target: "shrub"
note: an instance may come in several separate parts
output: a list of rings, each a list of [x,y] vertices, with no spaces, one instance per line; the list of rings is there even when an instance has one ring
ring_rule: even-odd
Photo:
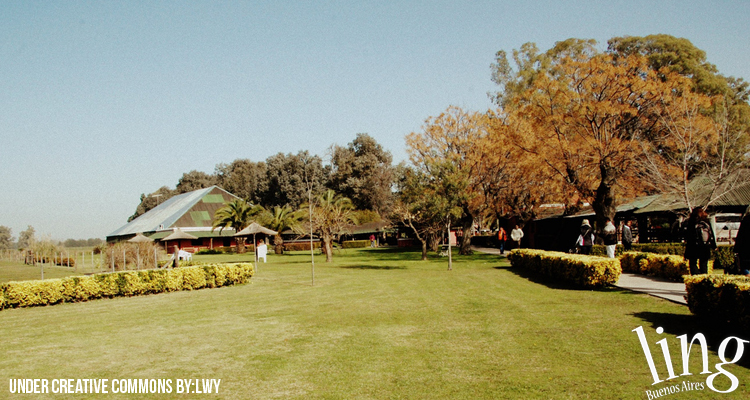
[[[620,257],[621,266],[623,272],[654,276],[677,282],[682,282],[685,275],[690,275],[689,264],[682,256],[650,253],[634,252],[625,252]],[[713,273],[713,262],[709,260],[708,267],[708,274]]]
[[[310,241],[299,241],[297,242],[286,242],[283,244],[284,248],[284,251],[301,251],[310,250]],[[313,248],[318,250],[321,246],[321,241],[313,241]]]
[[[592,248],[590,255],[595,256],[605,257],[607,256],[606,251],[606,246],[602,245],[593,245]],[[619,245],[617,245],[615,251],[615,256],[618,257],[624,250],[623,246]]]
[[[68,257],[64,258],[56,258],[55,260],[55,264],[59,266],[71,267],[75,267],[75,259]]]
[[[632,245],[632,250],[639,252],[662,254],[675,255],[684,255],[685,247],[683,243],[638,243]]]
[[[0,309],[9,308],[48,305],[64,302],[78,302],[101,298],[109,298],[119,296],[132,296],[181,290],[193,290],[208,287],[217,287],[245,283],[251,278],[254,272],[252,264],[245,263],[241,264],[219,264],[206,266],[188,267],[166,270],[147,270],[100,274],[89,276],[39,281],[11,282],[0,285]]]
[[[218,249],[205,249],[197,251],[196,254],[203,255],[212,255],[223,254],[223,252],[222,250],[217,248]]]
[[[3,302],[5,307],[25,307],[55,304],[63,301],[63,285],[61,279],[44,280],[17,282],[10,282],[5,285],[3,297],[5,298]]]
[[[714,268],[726,270],[731,269],[734,263],[734,252],[732,246],[719,246],[713,253],[714,264]]]
[[[620,260],[593,256],[577,255],[558,252],[526,249],[515,249],[510,252],[508,258],[514,268],[523,268],[539,276],[550,279],[567,282],[577,286],[586,287],[600,287],[615,284],[618,280],[621,273]]]
[[[688,307],[693,314],[721,322],[729,322],[738,326],[745,331],[750,330],[750,278],[742,276],[724,275],[699,275],[685,278]]]
[[[349,248],[364,248],[370,246],[370,241],[368,240],[353,240],[349,241],[344,241],[342,244],[342,248],[346,249]]]

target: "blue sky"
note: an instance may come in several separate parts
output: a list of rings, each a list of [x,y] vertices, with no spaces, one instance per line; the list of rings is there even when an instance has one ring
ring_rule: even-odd
[[[750,23],[750,1],[726,1],[514,1],[122,1],[49,1],[3,1],[0,5],[0,186],[0,224],[11,227],[15,237],[29,225],[54,239],[103,237],[123,225],[138,205],[140,193],[150,193],[164,185],[174,186],[182,174],[193,169],[212,173],[216,164],[244,157],[259,162],[274,154],[307,150],[324,157],[331,144],[346,145],[360,132],[369,133],[400,161],[406,158],[404,135],[420,129],[424,120],[454,105],[479,112],[492,106],[486,94],[495,89],[490,79],[490,66],[498,49],[509,51],[531,41],[544,50],[569,37],[597,39],[603,48],[610,37],[665,33],[691,40],[723,74],[750,79]]]

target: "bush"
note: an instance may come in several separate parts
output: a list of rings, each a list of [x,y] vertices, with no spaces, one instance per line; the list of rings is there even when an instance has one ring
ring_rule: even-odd
[[[55,264],[59,266],[71,267],[75,267],[75,259],[68,257],[66,258],[56,258],[55,260]]]
[[[196,254],[201,255],[212,255],[223,254],[224,252],[220,249],[216,248],[218,249],[203,249],[196,252]]]
[[[284,248],[284,251],[310,251],[310,241],[296,241],[294,242],[286,242],[283,244]],[[318,250],[321,246],[321,241],[313,241],[313,248]]]
[[[738,326],[745,331],[750,330],[750,278],[742,276],[722,275],[699,275],[685,278],[688,307],[693,314],[720,322],[729,322]]]
[[[659,277],[676,282],[683,282],[683,276],[690,275],[689,264],[682,256],[674,255],[634,252],[625,252],[620,257],[621,266],[623,272],[634,273]],[[708,273],[712,274],[714,261],[709,261],[708,266]]]
[[[600,287],[616,284],[621,273],[620,260],[593,256],[577,255],[558,252],[526,249],[513,249],[508,256],[513,268],[523,268],[539,276],[549,279],[570,283],[577,286],[589,288],[594,287]]]
[[[681,256],[684,255],[685,248],[684,243],[638,243],[632,245],[632,250],[639,252],[662,254],[673,255],[677,255]]]
[[[720,246],[712,253],[714,261],[714,268],[725,270],[732,269],[734,262],[734,255],[733,246]]]
[[[368,240],[352,240],[350,241],[344,241],[342,244],[342,248],[346,249],[349,248],[362,248],[369,247],[370,245],[370,241]]]
[[[252,264],[244,263],[240,264],[217,264],[205,266],[188,267],[166,270],[147,270],[100,274],[89,276],[38,281],[12,282],[0,285],[0,309],[22,307],[49,305],[65,302],[78,302],[101,298],[110,298],[120,296],[132,296],[182,290],[192,290],[210,287],[210,288],[245,283],[251,278],[254,272]]]

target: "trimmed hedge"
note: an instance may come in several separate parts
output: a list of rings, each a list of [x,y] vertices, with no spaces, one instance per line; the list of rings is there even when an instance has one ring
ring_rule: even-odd
[[[542,277],[558,281],[563,281],[574,285],[589,288],[616,284],[621,274],[620,260],[593,256],[580,255],[529,249],[514,249],[507,255],[513,268],[522,268]]]
[[[634,252],[625,252],[620,257],[621,266],[623,272],[634,273],[659,277],[676,282],[683,282],[683,275],[690,275],[689,264],[682,256],[661,254]],[[708,272],[710,275],[713,271],[713,261],[708,261]]]
[[[284,251],[310,251],[310,241],[298,241],[296,242],[284,242],[283,247],[284,245]],[[321,241],[313,241],[313,249],[320,249],[321,245]]]
[[[252,264],[243,263],[239,264],[216,264],[172,269],[129,271],[56,279],[5,283],[0,285],[0,309],[49,305],[60,303],[81,302],[101,298],[109,298],[123,296],[133,296],[166,292],[218,287],[246,283],[254,273]]]
[[[368,240],[352,240],[350,241],[344,241],[342,244],[342,248],[346,249],[349,248],[362,248],[369,247],[370,245],[370,241]]]
[[[728,322],[737,325],[746,331],[750,331],[750,278],[742,276],[724,275],[698,275],[686,277],[685,281],[687,294],[686,298],[690,311],[697,316],[706,317],[722,322]]]

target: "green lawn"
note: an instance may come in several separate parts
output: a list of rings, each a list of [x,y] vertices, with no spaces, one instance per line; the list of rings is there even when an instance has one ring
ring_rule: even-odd
[[[224,288],[0,311],[0,398],[8,395],[9,378],[221,379],[219,395],[195,395],[189,398],[256,399],[648,399],[645,392],[688,382],[703,382],[705,389],[666,396],[672,399],[715,398],[747,398],[750,369],[732,364],[725,368],[737,377],[741,387],[725,396],[705,388],[706,375],[699,375],[698,355],[693,356],[692,375],[654,385],[634,328],[643,326],[663,380],[667,373],[657,340],[668,338],[676,374],[683,372],[677,335],[690,332],[704,332],[714,348],[728,333],[716,327],[701,325],[684,306],[647,296],[614,289],[595,291],[575,290],[535,282],[512,270],[505,260],[488,254],[454,258],[454,271],[447,271],[447,259],[436,257],[427,262],[419,261],[419,253],[384,249],[340,250],[331,266],[316,256],[314,287],[311,283],[309,254],[271,255],[250,284]],[[174,395],[111,395],[117,398],[178,398]],[[711,372],[716,372],[717,354],[709,354]],[[239,256],[205,256],[205,260],[235,259]],[[78,395],[70,398],[107,398],[102,395]],[[716,378],[720,388],[726,388],[729,381]],[[657,326],[665,327],[664,335],[654,333]]]

